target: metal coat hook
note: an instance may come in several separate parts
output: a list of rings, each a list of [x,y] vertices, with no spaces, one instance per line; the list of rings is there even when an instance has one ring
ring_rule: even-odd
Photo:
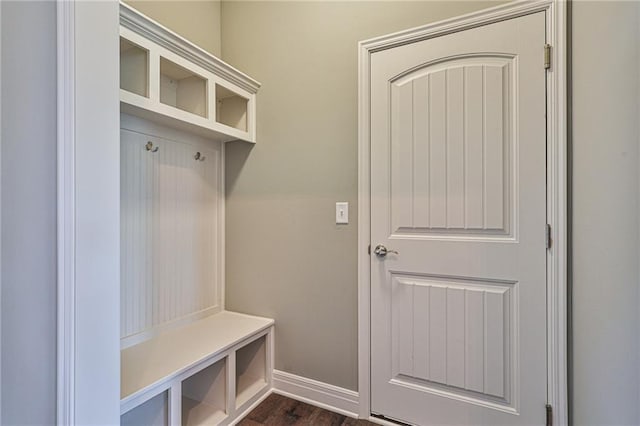
[[[196,152],[195,156],[194,154],[194,159],[197,161],[203,161],[207,158],[199,152]]]
[[[151,152],[154,153],[158,151],[159,149],[159,147],[155,147],[154,149],[153,143],[150,141],[149,140],[145,146],[146,150]]]

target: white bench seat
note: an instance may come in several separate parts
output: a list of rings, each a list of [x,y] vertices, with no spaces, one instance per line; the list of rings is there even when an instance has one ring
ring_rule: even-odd
[[[156,337],[121,351],[121,411],[125,412],[170,386],[186,372],[194,367],[208,364],[214,361],[230,349],[270,328],[274,325],[275,320],[226,311],[219,313],[178,328],[166,332]]]

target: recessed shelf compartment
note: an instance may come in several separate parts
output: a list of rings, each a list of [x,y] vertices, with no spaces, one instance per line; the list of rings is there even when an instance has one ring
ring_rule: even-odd
[[[267,392],[272,383],[273,360],[272,355],[274,320],[224,311],[187,325],[164,332],[158,336],[121,351],[121,420],[123,425],[164,425],[163,421],[169,416],[173,424],[181,423],[185,426],[219,424],[231,424]],[[152,403],[146,400],[149,395],[154,395]],[[160,398],[154,396],[161,391]]]
[[[207,80],[191,71],[174,63],[161,56],[160,61],[160,102],[203,117],[207,118]]]
[[[211,425],[218,424],[227,417],[226,406],[227,361],[225,358],[215,363],[195,374],[189,377],[182,382],[182,426],[188,426]]]
[[[215,84],[216,104],[216,121],[221,124],[243,131],[247,131],[247,124],[249,100],[246,98],[221,85]]]
[[[177,35],[158,23],[141,14],[126,4],[120,3],[120,30],[121,82],[120,99],[121,113],[133,115],[146,120],[201,136],[215,142],[226,142],[238,140],[256,143],[256,97],[260,83],[223,61]]]
[[[148,97],[149,89],[149,83],[148,79],[149,71],[149,51],[121,37],[120,40],[120,88],[127,91],[144,97]]]
[[[166,426],[233,425],[270,392],[273,382],[273,358],[274,320],[223,310],[224,276],[223,208],[224,192],[223,176],[224,150],[222,143],[237,140],[256,143],[256,96],[260,83],[121,2],[120,17],[121,205],[121,259],[122,289],[121,294],[120,411],[122,425]]]
[[[121,415],[120,426],[138,426],[142,425],[149,426],[169,426],[168,394],[168,390],[159,394],[140,405]]]
[[[240,407],[258,393],[267,385],[266,336],[262,336],[254,341],[240,348],[236,352],[236,407]]]

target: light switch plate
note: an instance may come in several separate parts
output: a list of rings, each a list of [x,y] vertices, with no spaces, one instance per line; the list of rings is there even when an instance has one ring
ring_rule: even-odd
[[[349,223],[348,202],[337,202],[336,205],[336,224],[347,224]]]

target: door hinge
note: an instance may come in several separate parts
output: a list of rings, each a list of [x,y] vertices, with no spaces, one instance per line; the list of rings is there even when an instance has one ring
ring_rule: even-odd
[[[550,404],[546,404],[545,409],[546,407],[546,426],[553,426],[553,412],[552,407]]]
[[[368,253],[370,256],[371,252],[371,245],[369,245],[368,248]]]
[[[552,48],[550,44],[545,44],[544,47],[544,69],[546,70],[551,68],[551,50]]]
[[[546,231],[545,229],[546,234],[545,238],[546,248],[549,249],[551,248],[552,242],[552,233],[551,226],[550,224],[546,224]]]

